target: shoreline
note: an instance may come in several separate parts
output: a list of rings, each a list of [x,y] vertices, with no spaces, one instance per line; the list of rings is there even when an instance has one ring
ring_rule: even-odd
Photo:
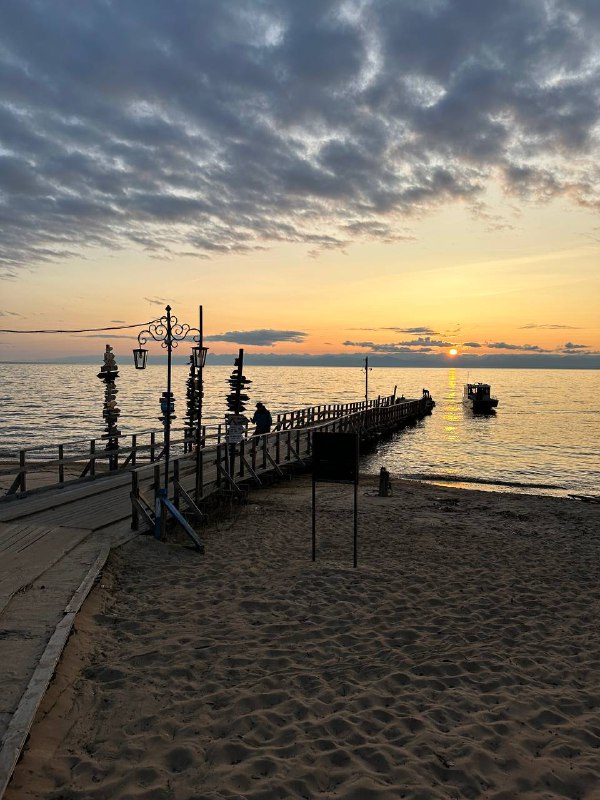
[[[392,478],[394,495],[377,498],[377,480],[362,475],[359,490],[359,569],[352,569],[352,487],[321,483],[317,488],[317,562],[310,562],[310,476],[251,493],[249,504],[205,531],[206,555],[200,557],[184,547],[140,537],[113,553],[98,585],[84,605],[5,799],[144,797],[159,800],[309,797],[341,800],[470,797],[498,800],[593,796],[600,774],[597,762],[600,732],[597,722],[600,643],[595,633],[600,534],[598,506],[558,498],[449,488]]]

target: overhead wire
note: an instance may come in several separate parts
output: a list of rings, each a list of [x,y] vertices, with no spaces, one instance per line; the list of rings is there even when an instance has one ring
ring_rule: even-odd
[[[137,328],[152,324],[152,321],[134,324],[110,327],[87,329],[53,329],[31,330],[0,329],[0,333],[21,334],[44,334],[67,333],[81,333],[104,332],[118,330]]]

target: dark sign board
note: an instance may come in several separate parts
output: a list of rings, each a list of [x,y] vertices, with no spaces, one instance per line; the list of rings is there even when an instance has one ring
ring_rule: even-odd
[[[319,482],[358,483],[358,435],[354,433],[336,433],[314,432],[312,443],[313,475],[313,481]]]

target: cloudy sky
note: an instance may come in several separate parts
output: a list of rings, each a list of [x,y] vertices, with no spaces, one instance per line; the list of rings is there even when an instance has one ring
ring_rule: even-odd
[[[600,362],[599,297],[600,225],[600,2],[594,0],[93,0],[2,0],[0,11],[0,329],[9,330],[86,329],[139,323],[160,315],[168,301],[180,319],[194,324],[201,303],[212,353],[230,353],[240,346],[260,354],[376,354],[424,363],[454,350],[475,357],[562,357],[563,363]],[[103,339],[125,353],[131,348],[130,330],[110,334],[0,334],[0,361],[101,352]]]

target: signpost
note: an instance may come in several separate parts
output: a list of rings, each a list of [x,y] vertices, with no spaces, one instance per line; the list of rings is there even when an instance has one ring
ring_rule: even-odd
[[[243,359],[244,353],[243,349],[239,349],[239,353],[234,363],[234,369],[229,378],[230,392],[226,398],[229,412],[226,416],[226,433],[228,465],[227,469],[232,481],[235,482],[235,461],[236,447],[245,437],[248,421],[243,414],[248,396],[241,392],[252,382],[243,375]]]
[[[312,440],[312,456],[313,460],[312,479],[312,561],[316,561],[316,482],[322,482],[354,484],[353,566],[357,568],[357,511],[359,442],[358,433],[334,433],[314,432]]]

